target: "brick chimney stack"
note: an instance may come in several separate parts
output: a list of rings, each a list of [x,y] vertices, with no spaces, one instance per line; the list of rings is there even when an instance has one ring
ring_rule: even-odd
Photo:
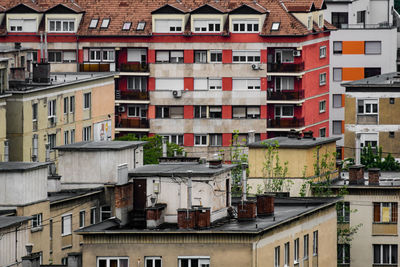
[[[352,185],[357,185],[364,184],[364,165],[351,165],[353,166],[349,166],[349,184]]]
[[[369,168],[368,171],[368,179],[369,185],[379,185],[380,169],[378,168]]]

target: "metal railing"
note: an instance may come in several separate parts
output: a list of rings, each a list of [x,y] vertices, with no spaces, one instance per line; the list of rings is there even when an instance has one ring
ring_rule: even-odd
[[[119,71],[124,72],[147,72],[149,71],[149,67],[147,63],[143,62],[142,63],[138,62],[131,62],[127,63],[121,63],[119,66]]]
[[[116,118],[116,128],[149,128],[149,121],[150,120],[146,119],[130,118],[120,119]]]
[[[129,90],[123,91],[117,90],[116,95],[116,99],[119,100],[149,100],[149,92],[145,91],[144,92],[140,90],[131,90],[127,89]]]
[[[300,72],[304,70],[304,62],[300,62],[302,63],[267,63],[267,71],[270,72]]]
[[[304,90],[296,91],[291,90],[289,91],[271,91],[269,90],[267,94],[267,100],[300,100],[304,99]]]
[[[396,25],[384,22],[383,23],[371,24],[357,23],[359,24],[334,24],[335,27],[339,29],[389,29],[394,27]]]

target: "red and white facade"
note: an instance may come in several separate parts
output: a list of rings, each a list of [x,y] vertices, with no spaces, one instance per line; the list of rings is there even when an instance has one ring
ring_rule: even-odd
[[[115,123],[116,134],[161,135],[168,137],[169,141],[184,145],[188,152],[214,153],[230,145],[234,131],[239,131],[240,139],[247,138],[248,131],[254,131],[257,140],[286,134],[292,129],[299,131],[313,131],[315,136],[329,136],[329,37],[332,26],[323,20],[323,0],[282,1],[249,1],[244,4],[240,1],[214,1],[200,5],[189,0],[170,3],[163,1],[132,1],[125,7],[111,1],[112,8],[99,15],[97,5],[104,5],[103,1],[88,4],[84,1],[63,4],[58,0],[39,1],[35,4],[4,3],[3,18],[5,27],[0,42],[10,45],[17,42],[38,50],[31,60],[41,61],[41,32],[47,33],[47,53],[45,57],[51,64],[51,71],[116,71]],[[129,14],[131,8],[141,11],[137,14]],[[36,25],[24,27],[35,19]]]

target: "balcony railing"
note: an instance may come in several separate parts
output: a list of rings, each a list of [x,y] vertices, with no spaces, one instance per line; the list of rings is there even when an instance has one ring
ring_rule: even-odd
[[[139,119],[135,118],[121,119],[116,118],[116,128],[149,128],[149,121],[146,119]]]
[[[148,72],[149,70],[148,64],[144,62],[140,63],[141,62],[131,62],[129,63],[121,63],[119,67],[119,71],[122,72]]]
[[[375,125],[378,124],[378,115],[376,114],[357,114],[357,124],[362,124],[367,125],[371,124]]]
[[[79,71],[82,72],[109,72],[110,70],[110,64],[108,63],[83,63],[79,64]]]
[[[371,24],[365,24],[361,23],[357,24],[334,24],[334,26],[340,29],[389,29],[397,25],[387,23],[383,22],[385,23]]]
[[[116,90],[116,95],[115,93],[116,99],[117,100],[149,100],[149,93],[146,91],[144,92],[140,90],[130,90],[124,91]]]
[[[295,118],[280,118],[270,119],[269,118],[267,127],[270,128],[299,128],[304,126],[305,125],[304,120],[304,118],[299,118],[293,117]]]
[[[300,62],[302,63],[267,63],[267,71],[270,72],[299,72],[304,71],[304,62]]]
[[[300,100],[304,99],[304,90],[296,91],[270,91],[269,89],[267,96],[267,100],[286,100],[291,101],[296,100]]]

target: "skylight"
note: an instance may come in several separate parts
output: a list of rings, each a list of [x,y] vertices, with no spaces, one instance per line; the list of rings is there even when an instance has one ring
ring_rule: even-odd
[[[108,28],[110,21],[110,19],[108,18],[106,18],[102,20],[101,27],[99,27],[105,29]]]
[[[123,27],[122,29],[128,31],[130,30],[131,26],[132,23],[130,22],[124,22]]]
[[[89,28],[93,29],[96,28],[98,23],[99,19],[92,19],[90,23]]]
[[[147,22],[139,22],[137,26],[137,29],[136,30],[140,31],[144,30],[146,23]]]
[[[279,30],[280,24],[280,22],[274,22],[272,25],[271,30],[275,31]]]

